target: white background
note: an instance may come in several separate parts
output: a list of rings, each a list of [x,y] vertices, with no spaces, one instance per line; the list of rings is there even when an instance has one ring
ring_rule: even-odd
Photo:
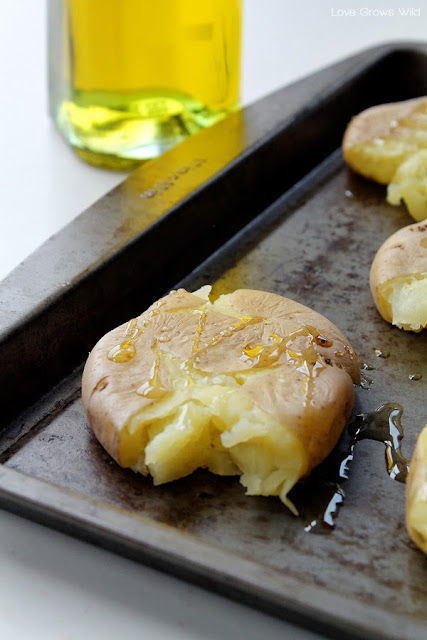
[[[248,640],[281,638],[310,639],[314,635],[149,569],[4,512],[0,511],[0,639],[39,640],[111,639],[119,637],[154,638],[158,640],[212,640],[218,638],[229,640],[243,636]],[[1,96],[0,105],[1,147],[0,279],[43,241],[120,181],[125,176],[92,168],[79,161],[63,142],[48,119],[46,106],[45,5],[41,0],[0,0],[0,62]],[[427,0],[377,2],[308,0],[246,0],[244,4],[242,83],[242,103],[246,104],[271,91],[360,49],[391,40],[425,40],[427,36]],[[363,9],[394,9],[395,16],[363,16]],[[398,7],[418,9],[422,16],[399,16]],[[337,16],[340,9],[355,9],[356,16]]]

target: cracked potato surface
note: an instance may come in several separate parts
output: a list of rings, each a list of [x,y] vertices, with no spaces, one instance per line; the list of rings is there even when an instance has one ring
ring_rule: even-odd
[[[393,234],[382,244],[375,257],[370,270],[370,282],[371,292],[375,303],[380,313],[385,320],[403,329],[418,332],[427,327],[427,218],[424,222],[420,222],[404,227]]]
[[[120,465],[153,477],[155,485],[185,476],[200,467],[222,475],[238,475],[248,494],[277,496],[294,511],[287,495],[292,486],[323,460],[334,447],[351,412],[354,394],[353,383],[359,380],[358,358],[343,334],[327,319],[298,303],[274,294],[259,291],[241,290],[222,296],[213,302],[209,300],[209,286],[193,294],[183,290],[173,291],[153,305],[145,312],[104,336],[93,349],[85,366],[82,389],[84,406],[95,434],[104,447]]]
[[[371,107],[352,118],[345,132],[343,140],[343,152],[345,161],[356,172],[367,178],[388,186],[387,201],[393,205],[398,205],[403,201],[414,220],[423,220],[427,215],[427,96],[410,100]]]

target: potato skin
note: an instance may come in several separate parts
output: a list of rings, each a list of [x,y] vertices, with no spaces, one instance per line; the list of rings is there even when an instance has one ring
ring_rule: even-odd
[[[124,425],[128,423],[132,416],[152,404],[153,400],[137,394],[136,389],[140,386],[142,378],[148,378],[154,359],[152,349],[137,350],[135,357],[127,363],[116,363],[108,358],[108,353],[115,347],[123,342],[128,323],[124,323],[103,336],[94,347],[90,353],[83,372],[82,381],[82,401],[91,426],[97,438],[113,458],[120,464],[120,433]],[[158,318],[157,312],[161,305],[165,310],[181,308],[186,311],[200,307],[201,299],[181,289],[179,298],[171,294],[151,305],[137,320],[140,327],[152,313],[154,320]],[[149,327],[148,341],[154,342],[154,335],[158,323],[153,322]],[[168,388],[172,389],[171,381],[164,381]]]
[[[328,367],[324,381],[319,376],[317,393],[313,402],[311,428],[307,430],[307,416],[304,411],[303,400],[300,395],[301,383],[294,371],[289,371],[286,383],[278,384],[269,374],[260,380],[244,386],[242,392],[255,401],[257,405],[284,423],[291,412],[295,412],[294,429],[299,439],[303,444],[308,457],[310,471],[329,455],[338,440],[351,412],[354,398],[353,382],[358,383],[360,379],[359,360],[344,336],[332,322],[308,308],[292,300],[270,293],[259,291],[238,290],[229,295],[229,303],[242,315],[257,315],[260,310],[274,323],[280,323],[282,332],[287,333],[302,325],[315,326],[318,331],[331,339],[332,346],[319,348],[323,356],[331,360],[337,367]],[[342,376],[343,369],[350,375]],[[337,398],[346,398],[343,404]]]
[[[341,332],[327,319],[299,303],[271,293],[249,290],[239,290],[225,297],[231,315],[215,310],[215,305],[201,323],[202,313],[206,300],[181,289],[162,298],[135,320],[140,331],[142,344],[128,362],[115,362],[107,357],[112,349],[126,341],[126,323],[101,338],[90,354],[83,373],[82,386],[83,404],[96,437],[115,460],[121,465],[120,446],[121,432],[133,417],[153,405],[157,399],[139,395],[136,391],[143,381],[148,379],[156,361],[155,349],[186,361],[194,356],[196,341],[200,348],[197,354],[199,369],[213,376],[248,370],[248,361],[242,358],[242,348],[248,344],[267,344],[269,335],[287,336],[302,327],[318,335],[315,350],[322,359],[324,372],[317,378],[306,409],[307,398],[303,392],[307,375],[289,362],[285,350],[280,356],[281,367],[274,367],[264,375],[242,385],[238,391],[281,423],[292,420],[292,428],[296,436],[306,449],[309,471],[328,455],[335,445],[350,414],[354,397],[353,382],[358,383],[360,374],[358,357]],[[157,374],[165,394],[173,389],[174,383],[168,371],[160,367]],[[217,337],[229,330],[231,320],[238,324],[243,317],[243,328],[231,333],[225,341]],[[163,342],[157,341],[163,332],[169,337]],[[203,344],[211,344],[210,348],[203,350]]]
[[[426,445],[427,439],[427,424],[418,438],[414,452],[410,465],[410,470],[406,482],[406,526],[409,536],[418,547],[425,553],[427,553],[427,539],[419,530],[417,524],[418,516],[417,512],[421,505],[424,505],[424,510],[427,515],[427,449]],[[427,532],[427,519],[424,523]]]
[[[421,97],[404,101],[377,105],[369,108],[361,112],[352,118],[345,132],[343,142],[344,149],[347,150],[355,145],[367,142],[376,137],[383,137],[388,135],[394,130],[390,126],[390,122],[403,119],[409,115],[419,106],[427,102],[427,97]]]
[[[288,424],[291,417],[292,430],[302,444],[307,457],[307,475],[328,456],[335,446],[351,413],[354,399],[354,390],[351,378],[336,367],[329,366],[317,381],[316,388],[308,411],[301,391],[303,387],[303,375],[297,373],[290,367],[280,373],[280,384],[274,371],[260,379],[247,384],[242,387],[241,393],[253,401],[262,409],[274,417],[282,424]]]
[[[317,349],[322,356],[329,359],[340,369],[347,371],[354,383],[358,384],[360,380],[359,360],[357,355],[342,332],[328,319],[315,311],[291,299],[269,292],[245,289],[239,289],[227,295],[227,301],[238,314],[245,316],[259,316],[267,319],[272,322],[271,329],[272,333],[275,329],[285,335],[302,326],[310,326],[316,328],[320,334],[324,334],[332,342],[331,346],[317,345]]]
[[[381,315],[387,322],[391,323],[392,319],[390,306],[380,293],[381,286],[397,278],[427,272],[427,218],[425,221],[414,223],[399,230],[386,239],[377,252],[371,266],[370,273],[370,288],[373,299]]]

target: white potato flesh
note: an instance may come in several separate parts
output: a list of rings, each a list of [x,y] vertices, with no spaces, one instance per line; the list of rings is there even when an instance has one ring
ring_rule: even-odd
[[[414,219],[419,221],[425,219],[427,215],[427,150],[423,150],[414,154],[399,166],[388,187],[387,192],[387,201],[393,205],[398,205],[403,201],[406,205],[410,214]]]
[[[427,326],[427,273],[423,273],[408,277],[397,278],[391,283],[384,285],[381,293],[390,305],[391,309],[392,323],[396,326],[406,330],[419,331]]]
[[[287,493],[307,469],[306,455],[300,442],[286,427],[246,398],[236,392],[240,385],[233,376],[219,375],[212,379],[204,376],[194,368],[184,367],[178,359],[162,354],[163,358],[175,379],[175,390],[167,399],[152,406],[142,414],[135,416],[128,427],[122,433],[121,453],[133,470],[152,475],[155,484],[161,484],[186,476],[198,468],[206,468],[220,475],[240,475],[240,481],[251,495],[277,495],[296,514],[296,509],[287,497]],[[135,437],[145,434],[136,460],[135,455]],[[246,374],[240,373],[240,379]]]

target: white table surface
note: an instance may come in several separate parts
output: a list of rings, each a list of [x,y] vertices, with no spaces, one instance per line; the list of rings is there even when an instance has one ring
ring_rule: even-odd
[[[0,510],[0,639],[35,640],[114,639],[118,637],[154,638],[158,640],[230,640],[243,636],[248,640],[283,638],[307,640],[318,636],[173,578]],[[45,5],[41,0],[0,0],[0,68],[1,88],[0,113],[2,151],[0,157],[2,208],[0,216],[0,279],[40,244],[84,209],[123,179],[124,175],[95,169],[82,163],[66,146],[48,119],[46,106]],[[316,0],[245,0],[243,30],[242,104],[247,104],[272,90],[368,46],[399,39],[422,40],[427,38],[427,0],[414,0],[413,4],[390,0],[383,2]],[[373,9],[394,9],[395,15],[386,17],[367,15],[367,6]],[[400,16],[399,7],[410,5],[422,15]],[[355,9],[356,16],[339,16],[339,9]]]

